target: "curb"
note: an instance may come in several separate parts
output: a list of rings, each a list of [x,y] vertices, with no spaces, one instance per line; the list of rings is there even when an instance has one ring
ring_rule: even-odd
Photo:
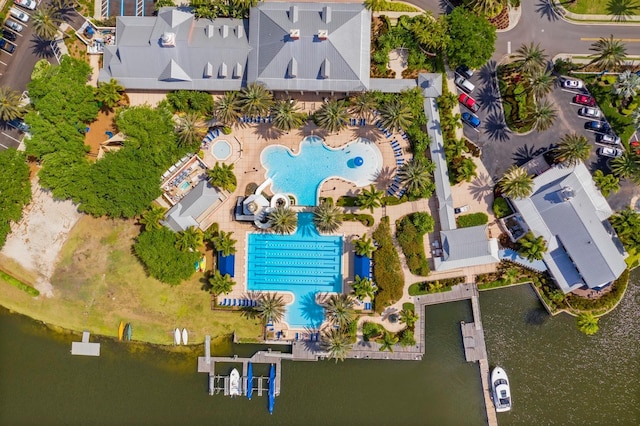
[[[640,26],[640,15],[631,15],[629,21],[617,21],[613,19],[613,15],[596,15],[576,14],[569,11],[557,0],[551,0],[551,5],[558,17],[566,22],[576,25],[595,25],[612,26],[610,25],[619,26]],[[593,17],[597,19],[591,19],[588,17]]]

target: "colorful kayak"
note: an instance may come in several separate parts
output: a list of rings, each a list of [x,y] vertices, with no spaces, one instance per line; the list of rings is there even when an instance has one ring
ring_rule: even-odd
[[[121,321],[119,325],[118,332],[118,337],[119,341],[121,341],[123,340],[124,332],[125,325],[123,321]]]
[[[269,376],[268,399],[268,410],[271,415],[274,409],[275,397],[275,364],[271,364],[270,369]]]
[[[252,363],[248,361],[247,376],[247,380],[246,395],[249,400],[253,399],[252,398],[253,387],[252,386],[253,378],[253,374]]]
[[[186,329],[187,328],[183,328],[182,333],[182,344],[184,345],[188,345],[188,333]]]
[[[176,327],[174,334],[174,344],[179,345],[180,345],[181,341],[181,334],[179,329],[177,328]]]
[[[128,341],[131,341],[132,333],[132,328],[131,323],[126,323],[124,330],[124,339]]]
[[[207,262],[206,261],[206,257],[204,256],[200,259],[199,266],[199,270],[200,272],[204,272],[206,269]]]

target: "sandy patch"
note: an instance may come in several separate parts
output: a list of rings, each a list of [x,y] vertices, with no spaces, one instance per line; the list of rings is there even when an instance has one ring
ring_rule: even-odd
[[[408,67],[408,50],[404,48],[397,48],[399,49],[394,49],[389,52],[389,62],[388,66],[395,72],[395,79],[403,79],[402,72]]]
[[[75,205],[69,201],[54,200],[49,191],[42,190],[36,178],[32,182],[33,198],[31,204],[25,209],[22,220],[12,226],[12,232],[8,237],[5,245],[0,252],[6,256],[13,259],[25,268],[37,273],[39,277],[35,285],[42,295],[53,297],[53,288],[50,282],[61,249],[69,232],[80,217]]]

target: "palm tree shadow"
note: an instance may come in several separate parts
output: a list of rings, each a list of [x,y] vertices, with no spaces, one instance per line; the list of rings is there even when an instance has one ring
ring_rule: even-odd
[[[519,167],[529,161],[534,158],[536,152],[534,146],[530,146],[525,144],[517,149],[512,158],[516,163]]]
[[[323,307],[316,303],[316,292],[310,291],[302,296],[299,302],[302,316],[305,320],[307,324],[310,324],[312,328],[319,328],[324,320],[324,311]]]
[[[279,139],[283,133],[283,132],[277,129],[270,124],[259,124],[255,126],[254,133],[258,135],[261,138],[267,141]]]
[[[501,113],[500,104],[501,100],[497,89],[490,84],[487,84],[482,87],[481,91],[477,95],[476,99],[485,110],[492,114],[497,114]]]
[[[376,183],[378,187],[387,188],[391,185],[396,175],[396,169],[389,167],[383,167],[379,172],[376,178]]]
[[[354,138],[361,137],[369,140],[373,142],[377,142],[381,138],[381,134],[379,130],[374,127],[370,126],[364,126],[360,127],[352,128],[352,133]]]
[[[30,40],[32,45],[31,49],[33,53],[39,58],[48,59],[54,57],[53,52],[51,48],[51,41],[40,38],[34,35],[34,38]]]
[[[495,184],[492,178],[486,173],[482,173],[471,182],[469,188],[474,200],[481,201],[485,198],[493,193],[494,188]]]
[[[560,18],[557,12],[553,6],[550,0],[543,0],[536,5],[536,12],[540,14],[541,17],[546,17],[550,21],[556,21]]]
[[[438,3],[440,10],[441,14],[449,14],[453,9],[452,4],[447,0],[440,0]]]
[[[613,16],[612,20],[618,22],[622,22],[627,21],[630,16],[636,15],[640,8],[640,4],[633,2],[636,0],[610,0],[606,7],[607,13],[608,14]]]
[[[497,67],[497,61],[491,60],[482,67],[478,72],[479,79],[486,85],[490,85],[493,87],[495,87]]]
[[[507,126],[502,115],[500,110],[500,112],[492,113],[488,116],[485,122],[484,129],[490,139],[498,141],[503,142],[510,140],[511,130]]]

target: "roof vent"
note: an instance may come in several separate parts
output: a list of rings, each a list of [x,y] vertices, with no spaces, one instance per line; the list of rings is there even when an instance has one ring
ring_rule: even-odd
[[[564,186],[560,192],[561,197],[564,201],[568,201],[575,197],[575,193],[572,187],[568,186],[565,187]]]
[[[322,12],[322,19],[324,23],[330,23],[331,21],[331,7],[329,6],[324,6]]]
[[[243,74],[243,67],[240,63],[236,63],[236,64],[233,71],[233,78],[236,79],[241,78]]]
[[[161,41],[161,46],[164,47],[175,47],[175,33],[170,32],[166,32],[162,34]]]
[[[318,39],[322,40],[326,40],[328,37],[328,30],[324,29],[319,29],[317,35]]]
[[[236,28],[236,34],[237,38],[242,38],[244,35],[244,28],[242,25],[238,25]]]
[[[203,76],[205,78],[211,78],[213,75],[213,66],[209,61],[205,66]]]
[[[205,27],[205,34],[206,34],[208,38],[210,38],[214,36],[214,25],[212,24],[210,24]]]
[[[324,59],[321,65],[320,72],[320,74],[321,78],[325,79],[329,78],[330,74],[330,63],[328,59]]]
[[[298,71],[297,61],[293,58],[289,61],[287,72],[289,78],[293,78],[297,77]]]
[[[290,29],[289,34],[289,38],[292,40],[298,40],[300,37],[300,30],[298,29]]]
[[[289,19],[292,21],[290,22],[296,23],[298,20],[298,7],[293,5],[290,7],[289,14]]]
[[[228,37],[229,32],[229,28],[227,25],[223,25],[220,29],[222,38],[224,38]]]
[[[228,72],[226,63],[223,62],[220,66],[218,74],[219,79],[220,78],[225,78],[228,76]]]

